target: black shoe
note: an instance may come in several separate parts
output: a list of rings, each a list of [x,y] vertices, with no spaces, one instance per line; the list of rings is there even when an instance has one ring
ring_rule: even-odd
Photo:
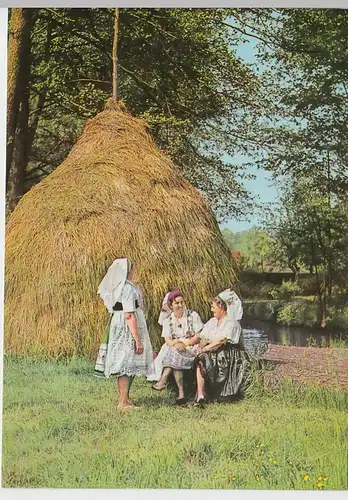
[[[156,386],[155,384],[151,386],[153,390],[158,391],[158,392],[162,391],[167,387],[163,386],[165,387],[159,387],[161,388],[156,387]]]
[[[186,403],[186,398],[179,398],[181,399],[176,399],[174,403],[174,405],[181,406],[185,405]]]
[[[206,402],[205,398],[198,398],[200,399],[196,400],[193,406],[198,407],[203,407],[206,403]]]
[[[187,401],[187,405],[190,406],[194,406],[196,404],[196,400],[194,399],[189,399],[191,400]]]

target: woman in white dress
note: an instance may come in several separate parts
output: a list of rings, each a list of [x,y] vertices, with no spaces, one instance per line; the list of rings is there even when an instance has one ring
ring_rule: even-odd
[[[95,369],[95,374],[102,374],[107,378],[113,375],[118,375],[119,402],[118,407],[122,409],[135,408],[134,404],[129,397],[129,392],[135,375],[148,376],[153,370],[153,352],[143,310],[143,298],[141,292],[131,281],[131,264],[129,259],[118,259],[112,264],[99,287],[98,292],[111,316],[100,347]]]
[[[162,336],[165,341],[154,363],[154,373],[149,376],[148,380],[158,382],[151,387],[156,390],[160,391],[164,389],[169,376],[173,373],[178,391],[178,396],[176,400],[176,404],[180,405],[185,403],[184,384],[184,371],[193,369],[195,355],[197,346],[188,347],[183,344],[183,340],[188,339],[202,330],[203,326],[202,320],[197,312],[186,308],[185,302],[182,294],[180,290],[175,290],[167,294],[163,302],[159,323],[163,325]]]
[[[200,352],[196,358],[195,363],[196,378],[197,384],[196,405],[203,405],[207,399],[224,401],[234,399],[242,394],[250,378],[250,359],[244,348],[242,329],[239,322],[243,314],[242,304],[236,293],[229,289],[222,292],[213,299],[211,309],[213,316],[204,326],[200,334],[188,340],[186,345],[193,345],[199,341],[201,346]]]

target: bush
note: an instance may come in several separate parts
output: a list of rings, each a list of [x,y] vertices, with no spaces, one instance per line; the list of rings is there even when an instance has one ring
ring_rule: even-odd
[[[261,299],[282,300],[288,300],[294,298],[296,294],[300,293],[301,289],[297,287],[295,283],[290,281],[283,281],[282,285],[275,285],[271,283],[267,282],[256,283],[249,281],[243,283],[241,289],[243,298],[257,298]]]
[[[275,296],[274,295],[274,290],[278,288],[278,287],[270,283],[266,283],[262,285],[260,289],[260,298],[266,299],[268,298],[272,299],[276,299],[279,297]]]
[[[300,278],[300,286],[304,295],[315,295],[317,292],[317,285],[316,276],[314,275],[309,275],[308,277],[304,278]]]
[[[330,306],[335,306],[337,309],[341,309],[348,306],[348,295],[347,291],[343,290],[338,287],[334,286],[332,289],[332,295],[329,302]]]
[[[297,295],[302,293],[302,289],[293,281],[283,281],[280,286],[273,286],[268,292],[269,297],[275,300],[289,300],[293,299]]]
[[[251,318],[255,318],[260,320],[267,321],[276,322],[277,314],[284,304],[280,301],[276,300],[257,300],[253,301],[249,300],[244,302],[244,312],[245,316],[249,316]]]
[[[283,300],[262,300],[248,300],[244,301],[244,313],[246,317],[264,321],[275,322],[288,326],[297,326],[312,327],[320,325],[320,309],[318,301],[314,301],[306,299],[297,299],[290,302]],[[331,305],[328,309],[328,315],[326,320],[327,328],[331,330],[334,329],[341,331],[348,331],[348,306],[343,307],[335,305]]]
[[[348,330],[348,307],[344,307],[340,308],[336,307],[329,307],[328,310],[328,316],[326,320],[327,326],[327,327],[331,328],[335,328],[339,329]]]
[[[318,305],[316,302],[312,302],[303,300],[301,301],[295,301],[288,303],[278,312],[277,317],[277,322],[289,326],[302,326],[311,327],[315,326],[318,322]]]
[[[263,290],[265,286],[268,287],[272,287],[272,285],[271,284],[257,283],[254,282],[249,280],[250,281],[246,281],[242,282],[241,287],[241,294],[243,298],[266,298],[265,291]]]

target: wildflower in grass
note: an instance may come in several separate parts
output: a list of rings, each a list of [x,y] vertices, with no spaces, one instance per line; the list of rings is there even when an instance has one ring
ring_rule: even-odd
[[[310,477],[307,473],[303,478],[304,481],[308,481],[310,478]]]
[[[261,477],[260,474],[256,474],[255,477],[256,480],[259,481],[260,481]]]
[[[316,487],[319,489],[323,489],[327,480],[328,480],[328,477],[318,476],[317,478]]]

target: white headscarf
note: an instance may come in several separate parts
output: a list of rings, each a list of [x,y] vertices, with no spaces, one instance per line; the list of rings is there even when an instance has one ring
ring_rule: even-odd
[[[171,310],[168,304],[168,298],[170,294],[170,292],[168,292],[165,296],[162,302],[162,306],[160,314],[158,319],[158,323],[162,326],[165,319],[169,317],[172,311]]]
[[[131,265],[127,258],[123,258],[119,259],[116,259],[113,263],[109,268],[106,274],[100,284],[98,289],[98,293],[102,299],[109,312],[110,313],[114,313],[113,308],[115,304],[119,301],[121,296],[122,290],[126,281]]]
[[[229,289],[227,289],[217,295],[222,300],[227,304],[227,314],[229,318],[234,322],[238,321],[238,322],[242,319],[243,313],[243,308],[241,300],[235,292]]]

